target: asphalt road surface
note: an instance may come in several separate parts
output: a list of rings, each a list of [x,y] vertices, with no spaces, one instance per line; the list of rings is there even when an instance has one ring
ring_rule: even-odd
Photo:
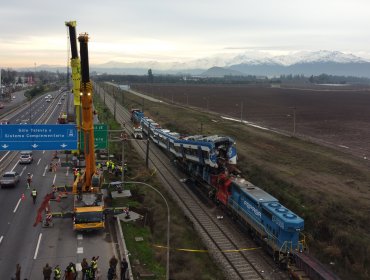
[[[58,167],[55,173],[48,170],[48,166],[53,156],[53,151],[33,151],[33,163],[26,165],[19,165],[19,152],[5,152],[0,152],[0,167],[1,175],[6,171],[16,171],[21,175],[20,183],[14,188],[8,188],[0,189],[0,203],[1,207],[0,216],[0,279],[10,279],[15,276],[17,262],[21,265],[21,279],[42,279],[42,269],[47,262],[51,267],[59,264],[63,272],[70,261],[76,263],[79,271],[81,259],[86,258],[90,261],[92,256],[99,256],[98,266],[101,271],[102,279],[106,278],[109,260],[115,252],[109,231],[92,232],[88,234],[78,234],[72,230],[72,219],[53,219],[54,224],[53,228],[43,228],[40,223],[34,227],[37,211],[44,196],[51,192],[53,183],[57,186],[71,185],[73,180],[73,172],[66,167]],[[58,92],[51,93],[55,98],[50,102],[46,102],[44,96],[23,105],[20,109],[5,117],[13,124],[25,121],[29,123],[41,123],[55,124],[60,112],[65,109],[65,101],[62,100],[62,105],[57,105],[62,95]],[[35,206],[30,195],[33,187],[37,189],[39,195]],[[27,189],[26,179],[29,172],[33,175],[31,189]],[[80,271],[79,280],[81,275]]]

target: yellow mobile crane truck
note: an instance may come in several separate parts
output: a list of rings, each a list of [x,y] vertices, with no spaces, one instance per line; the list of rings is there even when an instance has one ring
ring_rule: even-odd
[[[75,230],[88,230],[101,229],[105,228],[104,211],[105,206],[101,189],[101,174],[96,170],[95,161],[93,115],[93,90],[89,75],[88,48],[88,34],[80,34],[78,38],[80,45],[81,67],[81,77],[80,92],[82,115],[81,132],[84,136],[84,154],[86,166],[82,173],[78,176],[74,182],[72,191],[74,196],[74,213],[73,226]]]

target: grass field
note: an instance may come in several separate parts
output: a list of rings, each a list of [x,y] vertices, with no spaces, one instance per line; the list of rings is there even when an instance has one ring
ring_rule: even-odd
[[[158,122],[164,127],[185,134],[215,134],[232,136],[236,139],[238,154],[238,167],[242,172],[243,176],[258,186],[264,189],[279,199],[282,203],[305,219],[305,233],[309,242],[310,252],[338,274],[343,279],[370,279],[370,222],[369,218],[370,210],[370,177],[368,164],[362,160],[332,149],[324,147],[293,137],[285,136],[221,119],[217,114],[205,113],[195,108],[188,109],[174,104],[155,103],[145,100],[145,115],[149,116]],[[124,105],[128,108],[142,108],[143,100],[125,92],[124,97]],[[122,92],[117,96],[120,101]]]

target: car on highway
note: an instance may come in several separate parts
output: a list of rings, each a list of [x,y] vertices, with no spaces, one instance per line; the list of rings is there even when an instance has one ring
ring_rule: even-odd
[[[11,172],[5,172],[1,178],[0,177],[0,182],[1,188],[6,187],[12,186],[14,187],[19,183],[20,179],[20,177],[18,173],[13,171],[9,171]]]
[[[9,124],[9,120],[7,119],[3,119],[1,120],[0,121],[0,125],[5,125]]]
[[[45,102],[51,102],[50,98],[49,98],[45,100],[47,101]]]
[[[33,161],[32,151],[21,151],[20,156],[19,163],[22,164],[31,164]]]
[[[60,101],[59,100],[58,105],[62,105],[62,102]]]

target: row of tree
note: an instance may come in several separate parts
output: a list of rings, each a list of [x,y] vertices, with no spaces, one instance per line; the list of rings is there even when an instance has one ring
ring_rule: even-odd
[[[365,84],[370,85],[370,78],[365,78],[346,76],[338,76],[323,74],[317,76],[291,75],[283,75],[271,78],[251,75],[245,76],[208,77],[179,75],[154,75],[152,70],[148,69],[148,75],[116,75],[106,74],[93,76],[96,81],[113,81],[121,84],[142,83],[166,83],[209,84],[249,84],[268,85],[272,83],[289,84]]]
[[[42,71],[33,72],[29,71],[16,71],[9,68],[7,69],[1,69],[1,84],[7,86],[27,83],[30,81],[37,82],[42,84],[46,84],[61,81],[65,81],[67,76],[65,73]]]

